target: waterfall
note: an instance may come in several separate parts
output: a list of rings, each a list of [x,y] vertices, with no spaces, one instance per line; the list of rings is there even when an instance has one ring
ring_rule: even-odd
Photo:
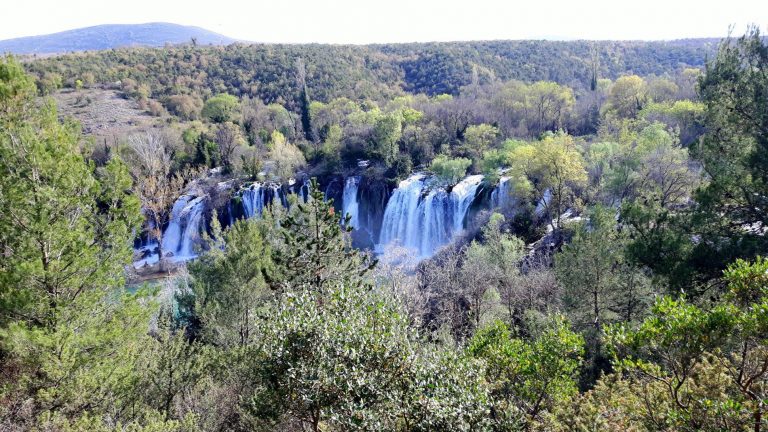
[[[356,229],[361,229],[359,215],[358,189],[360,182],[360,177],[356,176],[348,177],[345,181],[342,197],[342,218],[346,217],[346,215],[350,215],[350,220],[349,225]]]
[[[545,214],[547,207],[550,203],[552,198],[552,194],[550,189],[545,190],[542,198],[537,204],[535,208],[535,214],[538,216],[542,216]]]
[[[466,178],[453,187],[451,193],[451,203],[458,207],[453,209],[454,233],[463,229],[463,226],[468,210],[474,199],[478,188],[483,179],[483,175],[474,175]]]
[[[469,209],[475,197],[483,176],[479,175],[470,176],[455,185],[448,193],[444,187],[430,187],[430,180],[425,174],[415,174],[400,183],[387,204],[384,215],[381,232],[377,249],[381,252],[388,244],[397,243],[416,251],[420,257],[429,257],[440,247],[446,244],[463,229]]]
[[[310,179],[305,178],[300,185],[293,180],[294,183],[291,184],[291,192],[297,194],[301,201],[305,203],[308,202],[309,198],[310,183]]]
[[[256,216],[261,216],[265,208],[271,206],[276,197],[279,200],[280,204],[287,208],[288,204],[287,198],[281,189],[280,185],[274,184],[267,185],[257,182],[241,192],[241,198],[243,207],[243,211],[246,218],[250,218]]]
[[[205,195],[190,201],[188,205],[183,211],[181,216],[186,222],[182,237],[182,241],[177,256],[181,259],[193,258],[197,255],[194,250],[194,246],[199,242],[201,235],[201,231],[205,229],[204,224]]]
[[[497,186],[491,193],[491,204],[494,208],[505,209],[514,204],[513,197],[511,196],[512,190],[512,185],[509,177],[501,177]]]
[[[167,228],[163,235],[162,244],[163,251],[173,255],[175,261],[179,261],[195,257],[194,245],[199,242],[204,225],[203,215],[205,207],[205,196],[198,197],[194,197],[190,195],[182,195],[174,204],[171,214],[171,219]]]
[[[182,229],[181,213],[188,203],[193,197],[189,195],[182,195],[174,203],[171,214],[170,221],[162,237],[162,247],[164,251],[174,253],[178,250],[181,243]]]

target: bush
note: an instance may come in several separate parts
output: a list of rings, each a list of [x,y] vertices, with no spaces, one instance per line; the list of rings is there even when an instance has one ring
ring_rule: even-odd
[[[464,158],[455,158],[451,159],[444,155],[439,155],[432,161],[431,170],[442,183],[455,184],[461,180],[465,175],[469,167],[472,163],[470,159]]]
[[[202,116],[214,122],[218,123],[233,122],[236,120],[239,113],[239,101],[237,97],[227,94],[222,93],[208,99],[205,103],[202,109]]]

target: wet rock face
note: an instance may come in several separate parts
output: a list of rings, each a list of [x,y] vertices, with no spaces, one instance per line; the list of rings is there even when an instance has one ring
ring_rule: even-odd
[[[352,234],[353,244],[357,247],[367,249],[373,249],[378,241],[381,232],[382,222],[387,203],[390,197],[391,193],[390,189],[384,181],[361,177],[357,190],[357,218],[358,225]]]

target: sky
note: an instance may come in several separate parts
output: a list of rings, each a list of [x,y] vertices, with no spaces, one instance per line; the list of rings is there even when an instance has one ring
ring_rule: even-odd
[[[768,0],[612,0],[376,0],[126,0],[37,0],[15,1],[6,0],[0,20],[0,40],[17,37],[43,34],[100,24],[167,22],[199,26],[237,39],[260,42],[304,43],[308,42],[357,44],[396,42],[515,39],[638,39],[651,40],[725,36],[732,25],[734,35],[740,35],[750,22],[759,25],[764,32],[768,29]]]

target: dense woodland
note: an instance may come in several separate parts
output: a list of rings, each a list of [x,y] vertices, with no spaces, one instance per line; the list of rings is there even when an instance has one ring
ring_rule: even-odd
[[[21,61],[8,56],[0,64],[0,429],[60,431],[375,431],[758,431],[768,427],[768,266],[765,228],[768,198],[768,46],[755,27],[743,37],[715,43],[497,42],[354,47],[334,46],[244,46],[114,50]],[[349,217],[341,214],[312,180],[310,198],[222,228],[214,216],[202,256],[154,283],[125,285],[133,240],[141,231],[158,238],[174,202],[190,182],[315,177],[355,173],[392,185],[417,170],[429,170],[440,183],[451,186],[469,173],[483,173],[489,185],[509,176],[516,207],[479,213],[465,236],[427,260],[415,263],[407,250],[393,249],[380,256],[350,247]],[[83,136],[76,121],[60,118],[49,94],[113,88],[159,118],[155,128],[103,146]]]

